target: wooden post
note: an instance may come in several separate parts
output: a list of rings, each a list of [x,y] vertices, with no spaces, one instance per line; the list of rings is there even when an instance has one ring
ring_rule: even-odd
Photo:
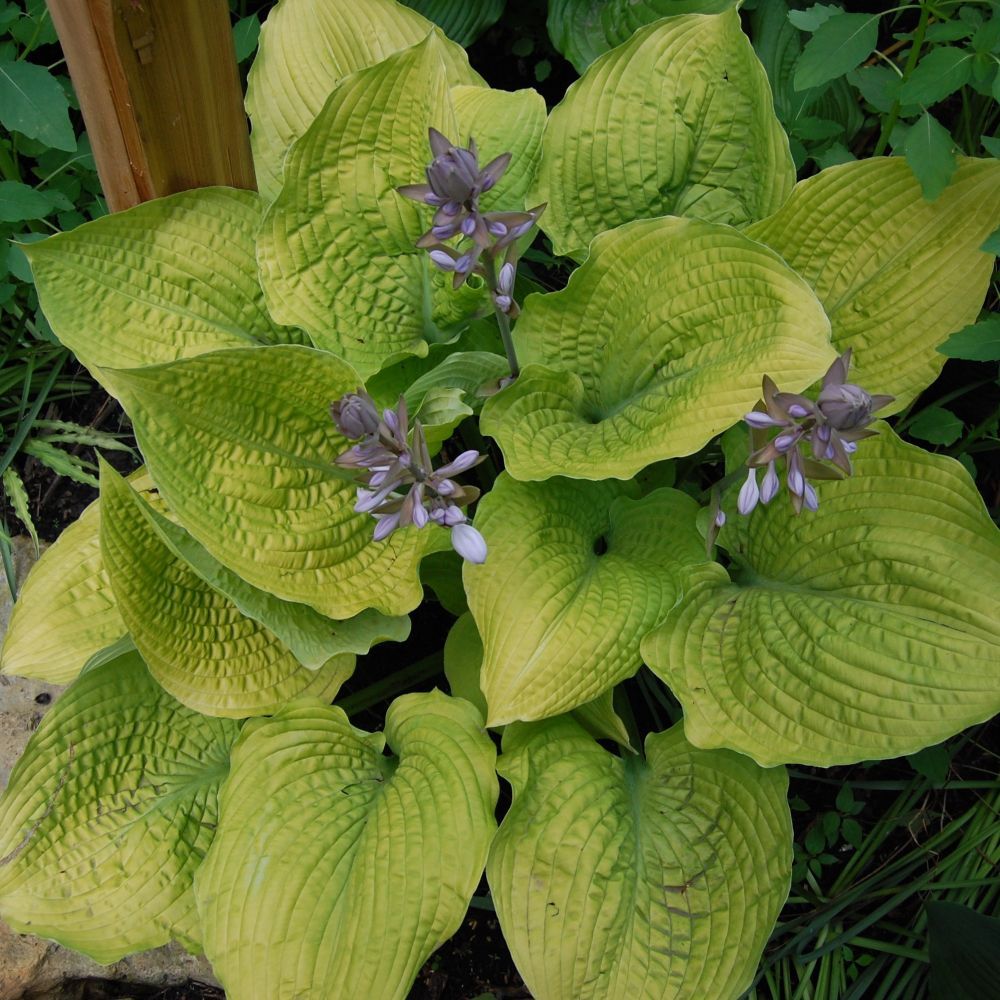
[[[216,184],[256,190],[246,119],[226,0],[46,0],[64,52],[94,152],[98,172],[111,212],[166,194]]]

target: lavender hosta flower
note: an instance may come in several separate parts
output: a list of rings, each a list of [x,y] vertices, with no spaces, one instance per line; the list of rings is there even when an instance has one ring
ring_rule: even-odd
[[[749,514],[759,502],[767,504],[778,494],[781,483],[776,466],[783,461],[785,465],[785,481],[794,511],[818,509],[819,497],[810,479],[835,479],[852,474],[850,455],[856,451],[859,441],[876,433],[866,428],[874,419],[875,412],[892,402],[894,397],[886,395],[872,395],[862,388],[847,381],[852,353],[849,349],[833,363],[825,375],[816,401],[797,394],[780,392],[771,378],[764,376],[762,384],[762,401],[754,411],[745,415],[744,420],[750,428],[753,451],[746,462],[751,471],[740,492],[737,507],[742,514]],[[758,488],[755,470],[766,466],[767,472]],[[809,457],[802,451],[808,443]]]
[[[371,514],[376,520],[372,540],[383,541],[398,528],[412,526],[420,529],[432,523],[450,530],[453,547],[468,561],[483,562],[486,557],[486,542],[469,523],[463,509],[479,497],[479,489],[458,484],[454,478],[479,463],[483,458],[474,450],[465,451],[435,470],[421,424],[415,420],[411,430],[405,401],[401,396],[396,407],[384,410],[380,418],[374,402],[361,388],[331,404],[331,415],[344,437],[361,440],[336,458],[337,464],[358,471],[358,486],[355,512]]]

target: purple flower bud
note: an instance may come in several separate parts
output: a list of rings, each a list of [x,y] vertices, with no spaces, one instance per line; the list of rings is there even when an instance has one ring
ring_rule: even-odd
[[[804,491],[805,481],[804,475],[799,467],[798,462],[794,461],[798,454],[796,451],[790,460],[787,475],[787,482],[789,491],[797,496],[802,496]]]
[[[441,496],[450,496],[456,491],[457,486],[451,479],[442,479],[434,485],[436,492]]]
[[[376,515],[377,521],[373,534],[373,541],[382,541],[392,533],[398,525],[399,521],[399,513]]]
[[[412,514],[412,523],[418,528],[422,528],[428,523],[429,515],[425,507],[420,502],[413,505]]]
[[[444,271],[450,272],[456,270],[456,262],[454,258],[443,250],[430,250],[429,255],[432,262],[439,268]]]
[[[797,433],[790,433],[777,436],[773,442],[774,446],[782,453],[786,452],[795,444],[797,437]]]
[[[458,215],[461,209],[461,203],[454,201],[447,201],[442,206],[441,210],[445,215],[452,216]]]
[[[490,221],[487,225],[488,232],[492,235],[497,237],[501,237],[506,235],[508,231],[508,227],[504,223],[497,221]]]
[[[449,504],[444,511],[444,524],[450,528],[465,521],[466,519],[465,515],[459,507],[453,504]]]
[[[809,410],[805,407],[797,403],[793,403],[788,408],[789,415],[797,419],[801,419],[809,415]]]
[[[760,411],[752,411],[745,415],[743,419],[749,426],[760,429],[769,428],[775,426],[779,426],[781,422],[768,414]]]
[[[760,494],[756,478],[756,469],[750,469],[744,484],[739,493],[737,506],[739,513],[745,516],[750,514],[757,504],[760,498]]]
[[[780,488],[780,482],[776,470],[774,460],[768,463],[766,474],[761,482],[760,493],[760,498],[762,503],[766,505],[775,497]]]
[[[362,388],[356,392],[347,394],[331,404],[331,416],[341,434],[347,438],[353,440],[373,435],[378,431],[379,419],[378,412],[371,398]]]
[[[493,297],[497,308],[504,313],[508,313],[511,308],[513,300],[509,295],[504,295],[500,294]]]
[[[724,526],[726,522],[726,513],[721,509],[717,511],[713,521],[714,527],[720,528]]]
[[[469,252],[459,257],[454,263],[454,270],[458,273],[463,273],[471,271],[475,264],[475,256]]]
[[[845,452],[849,454],[853,454],[857,451],[858,443],[854,441],[846,441],[846,440],[842,442],[842,444]]]
[[[811,484],[806,481],[804,483],[804,491],[803,495],[805,507],[811,511],[817,511],[819,503],[818,498],[815,490]]]
[[[468,523],[464,521],[454,525],[451,529],[451,540],[453,548],[466,561],[476,564],[481,564],[485,562],[487,555],[487,546],[485,540],[478,530]]]
[[[475,217],[470,215],[464,218],[461,223],[461,231],[466,236],[471,237],[476,230],[476,221]]]
[[[837,430],[849,430],[865,426],[873,419],[872,397],[858,385],[846,384],[828,386],[821,391],[817,399],[817,405],[829,423]]]
[[[441,225],[433,226],[430,233],[438,240],[444,240],[452,238],[456,235],[456,228],[454,224]]]
[[[459,454],[455,459],[436,470],[437,474],[446,477],[457,475],[473,467],[481,461],[481,456],[476,450],[470,449]]]
[[[498,290],[507,295],[510,295],[513,289],[516,273],[516,269],[513,263],[508,261],[501,267],[498,275],[497,284]]]

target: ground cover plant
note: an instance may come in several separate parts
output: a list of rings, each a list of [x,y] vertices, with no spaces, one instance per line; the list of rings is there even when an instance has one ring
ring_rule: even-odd
[[[825,767],[918,753],[1000,710],[997,531],[964,464],[906,443],[883,419],[907,410],[942,369],[944,347],[986,341],[991,322],[976,323],[990,284],[1000,211],[1000,165],[959,155],[946,185],[931,191],[903,156],[834,164],[799,182],[767,74],[732,8],[653,19],[594,60],[553,110],[533,90],[495,91],[469,66],[464,50],[416,13],[387,0],[366,6],[285,0],[267,18],[247,97],[261,194],[214,188],[187,192],[84,225],[27,248],[41,305],[52,330],[129,413],[146,467],[127,480],[103,463],[100,498],[44,557],[22,592],[4,651],[4,671],[73,682],[35,735],[0,804],[0,913],[15,926],[56,938],[103,961],[174,938],[206,952],[231,997],[405,996],[423,962],[458,926],[483,876],[517,967],[535,997],[735,997],[750,986],[790,884],[823,874],[824,843],[794,855],[786,765]],[[395,668],[425,591],[455,620],[437,639],[451,691],[407,691],[426,667]],[[846,797],[822,839],[859,839]],[[680,702],[683,721],[651,726],[639,687],[671,713]],[[357,712],[392,697],[385,719],[361,729]],[[514,793],[497,827],[498,772]],[[558,268],[571,272],[564,289],[543,290]],[[552,252],[527,249],[540,228]],[[776,954],[760,976],[784,977]]]

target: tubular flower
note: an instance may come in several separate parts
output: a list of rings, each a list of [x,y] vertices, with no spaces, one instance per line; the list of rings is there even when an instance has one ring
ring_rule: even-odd
[[[518,238],[531,230],[546,207],[542,205],[528,211],[510,211],[482,212],[479,203],[480,196],[493,188],[505,172],[511,160],[510,152],[501,154],[480,169],[476,143],[471,137],[467,148],[457,147],[435,128],[429,128],[429,142],[434,159],[426,169],[427,183],[406,185],[396,188],[402,196],[436,208],[431,227],[416,242],[416,247],[428,250],[431,261],[442,270],[453,274],[455,288],[460,287],[471,274],[488,275],[480,260],[484,252],[496,258],[513,245]],[[472,241],[462,250],[445,244],[455,238]]]
[[[378,542],[386,539],[396,528],[410,526],[422,528],[431,523],[449,529],[452,546],[466,561],[483,563],[488,550],[481,534],[469,523],[463,509],[479,497],[479,489],[458,484],[453,478],[478,464],[483,458],[474,450],[465,451],[441,467],[434,469],[421,423],[415,419],[411,430],[405,401],[401,396],[395,408],[385,409],[380,415],[371,397],[361,387],[331,404],[331,416],[339,432],[356,443],[335,460],[341,467],[356,470],[358,485],[355,512],[371,514],[377,521],[372,538]]]
[[[852,354],[849,348],[827,371],[815,402],[802,395],[781,392],[767,375],[762,382],[762,402],[743,418],[751,430],[752,452],[747,461],[749,472],[739,496],[737,506],[740,513],[747,515],[760,503],[768,504],[780,490],[779,465],[784,462],[785,482],[796,514],[804,508],[815,511],[818,507],[818,494],[809,479],[839,479],[852,473],[850,455],[857,450],[858,442],[877,433],[866,428],[875,418],[874,413],[892,402],[894,397],[887,395],[872,395],[859,386],[846,382]],[[766,467],[764,478],[758,489],[756,469]]]

